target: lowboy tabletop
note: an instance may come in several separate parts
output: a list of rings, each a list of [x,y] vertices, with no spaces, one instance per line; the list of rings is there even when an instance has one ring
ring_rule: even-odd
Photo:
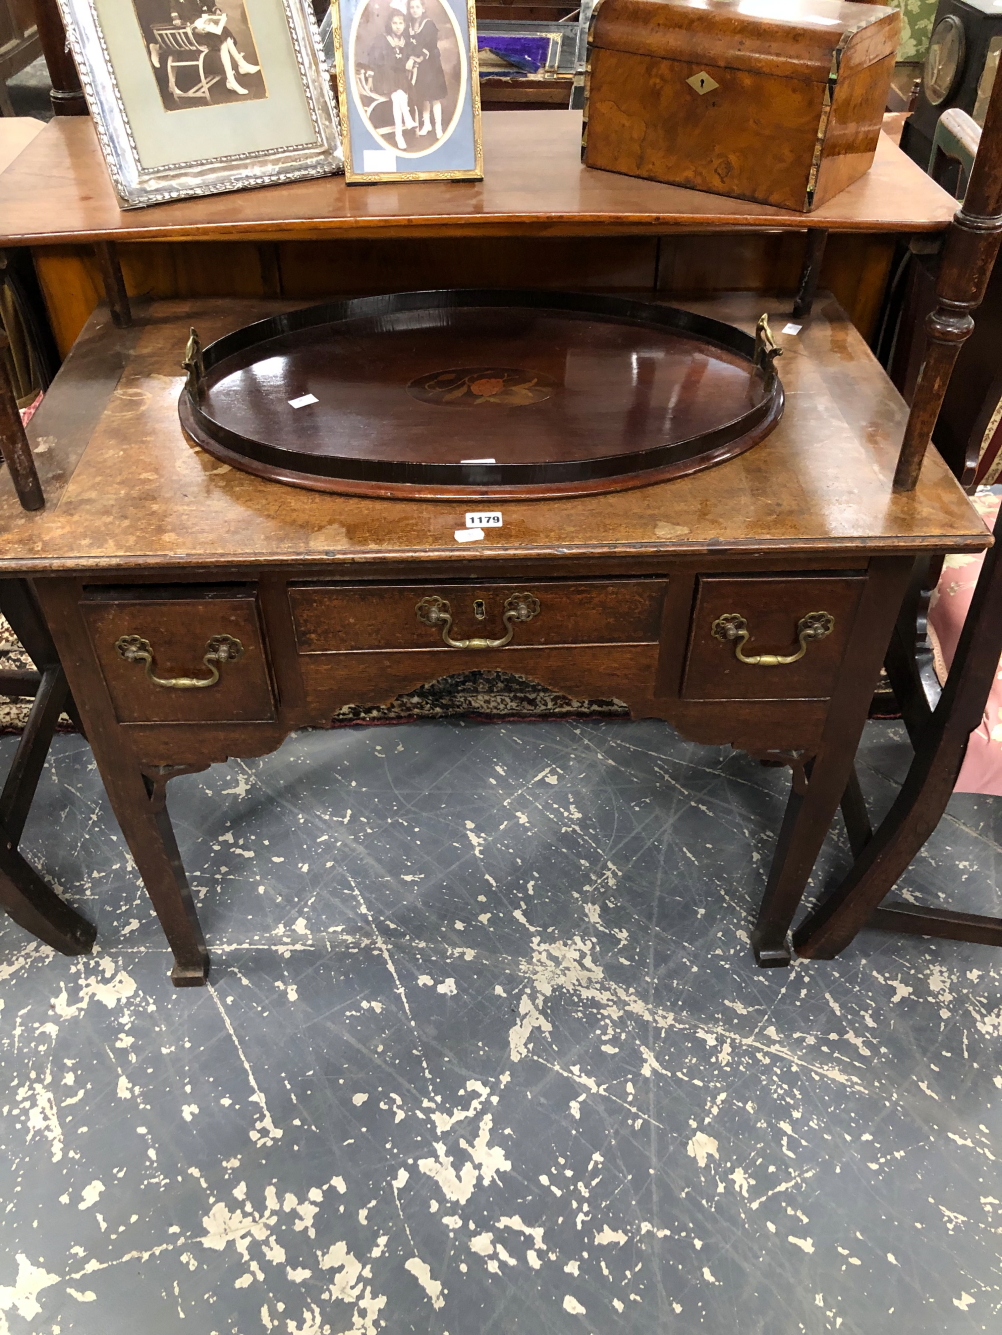
[[[53,120],[0,177],[0,245],[40,245],[101,240],[147,241],[324,239],[336,236],[408,237],[516,235],[543,236],[659,234],[717,228],[812,229],[876,233],[944,231],[956,210],[956,201],[881,133],[872,170],[825,205],[806,214],[582,167],[580,160],[581,118],[579,111],[488,112],[483,115],[485,178],[482,182],[428,182],[347,187],[340,176],[125,211],[120,209],[89,117],[62,117]]]
[[[725,465],[661,485],[586,499],[504,502],[504,523],[473,548],[455,543],[467,507],[464,503],[377,500],[315,493],[254,478],[215,462],[185,440],[176,416],[185,344],[193,323],[206,343],[233,329],[294,304],[270,301],[204,300],[138,306],[135,328],[115,331],[103,306],[94,314],[29,429],[48,505],[32,515],[19,508],[7,473],[0,474],[0,573],[156,566],[207,567],[238,562],[400,563],[423,559],[465,569],[513,559],[740,553],[824,555],[861,547],[876,551],[979,550],[989,545],[985,528],[936,452],[930,450],[921,485],[913,494],[894,494],[890,483],[907,409],[851,323],[832,299],[821,297],[811,322],[796,336],[776,334],[785,351],[778,364],[787,397],[784,418],[766,441]],[[778,332],[784,323],[784,302],[762,296],[738,294],[687,306],[751,331],[764,308]]]

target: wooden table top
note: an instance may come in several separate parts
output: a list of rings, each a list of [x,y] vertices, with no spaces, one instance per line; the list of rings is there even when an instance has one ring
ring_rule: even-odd
[[[577,111],[486,112],[483,117],[485,176],[484,182],[428,182],[347,187],[340,176],[124,211],[119,208],[89,117],[56,117],[0,177],[0,244],[47,244],[104,239],[138,241],[240,239],[253,240],[323,239],[339,235],[367,236],[532,235],[657,234],[718,228],[830,229],[857,232],[915,232],[945,230],[957,208],[956,201],[882,134],[872,170],[810,215],[582,167],[580,160],[581,115]]]
[[[765,306],[785,352],[779,367],[788,394],[785,416],[768,439],[739,457],[690,477],[623,493],[575,499],[503,502],[503,528],[489,530],[475,548],[455,542],[469,505],[453,502],[375,500],[313,492],[256,478],[217,462],[185,439],[176,416],[188,327],[195,322],[206,341],[294,303],[200,299],[138,306],[136,327],[116,332],[104,306],[95,312],[29,427],[47,500],[47,509],[29,515],[18,506],[6,469],[0,477],[0,571],[7,573],[168,566],[207,570],[223,565],[310,562],[347,576],[351,563],[453,562],[466,574],[501,560],[557,558],[567,563],[584,558],[790,553],[837,555],[841,549],[974,551],[989,545],[988,531],[935,451],[930,449],[917,490],[895,495],[890,485],[907,409],[835,299],[820,295],[813,318],[797,336],[783,335],[784,302],[752,294],[735,294],[691,306],[750,331]]]

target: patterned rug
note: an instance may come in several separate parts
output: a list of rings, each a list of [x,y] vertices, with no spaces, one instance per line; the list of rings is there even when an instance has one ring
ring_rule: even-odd
[[[22,647],[5,619],[0,615],[0,668],[12,670],[33,670],[34,664]],[[33,701],[31,697],[11,698],[0,696],[0,734],[19,733],[26,723]],[[72,722],[65,714],[60,717],[59,731],[76,731]]]

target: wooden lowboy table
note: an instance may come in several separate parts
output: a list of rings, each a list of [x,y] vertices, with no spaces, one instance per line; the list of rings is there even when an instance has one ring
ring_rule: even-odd
[[[271,752],[294,728],[324,724],[346,703],[379,703],[449,672],[498,667],[545,683],[573,696],[624,700],[634,717],[660,717],[697,742],[730,745],[790,764],[793,787],[754,937],[760,964],[787,964],[786,933],[849,776],[878,670],[916,554],[984,549],[988,533],[938,456],[927,457],[917,490],[895,495],[890,484],[906,411],[854,327],[830,296],[798,337],[787,336],[781,365],[787,412],[774,433],[744,455],[694,476],[626,493],[503,504],[503,528],[488,529],[482,543],[458,544],[467,504],[339,496],[287,487],[221,466],[185,439],[176,415],[188,326],[195,323],[206,341],[294,303],[212,300],[161,302],[136,309],[136,326],[116,331],[104,307],[92,316],[32,425],[46,509],[26,514],[5,472],[0,478],[0,576],[33,580],[109,795],[176,958],[173,981],[200,984],[209,962],[167,814],[166,785],[171,777],[229,758]],[[454,616],[453,636],[499,637],[505,601],[530,594],[540,604],[503,649],[451,649],[415,608],[425,598],[448,599]],[[783,666],[740,662],[733,642],[714,637],[713,624],[728,613],[748,622],[746,655],[794,656],[799,622],[823,611],[833,620],[825,638],[806,641],[806,653]],[[747,294],[689,305],[750,331],[764,307],[780,325],[788,303]],[[130,636],[148,641],[153,675],[170,680],[219,675],[214,685],[190,690],[157,683],[115,646]]]

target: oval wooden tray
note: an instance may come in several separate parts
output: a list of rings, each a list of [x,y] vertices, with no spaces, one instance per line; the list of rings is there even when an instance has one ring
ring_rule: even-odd
[[[249,325],[205,347],[189,347],[189,376],[178,406],[188,436],[210,454],[236,467],[269,479],[320,490],[392,497],[494,499],[584,494],[642,486],[715,465],[757,444],[783,414],[783,392],[767,345],[732,326],[668,306],[618,297],[533,291],[449,290],[405,293],[314,306]]]

